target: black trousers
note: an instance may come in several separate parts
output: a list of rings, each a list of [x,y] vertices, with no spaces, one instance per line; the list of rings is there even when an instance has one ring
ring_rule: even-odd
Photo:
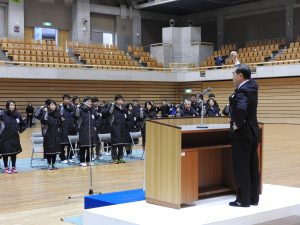
[[[113,162],[115,160],[119,160],[123,159],[123,153],[124,155],[123,151],[124,145],[112,145],[112,147],[111,154]]]
[[[126,153],[127,155],[132,154],[132,144],[127,144],[129,145],[125,145]]]
[[[100,150],[101,148],[101,143],[97,141],[96,144],[95,150],[96,152],[96,156],[101,156]]]
[[[257,139],[253,140],[232,140],[232,148],[233,170],[234,178],[237,190],[237,196],[236,200],[242,204],[249,205],[254,203],[258,203],[259,199],[259,182],[260,178],[259,174],[258,155],[257,151],[258,141]]]
[[[8,158],[10,157],[11,158],[12,166],[12,167],[16,167],[16,154],[12,155],[4,155],[3,157],[4,167],[7,168],[8,166]]]
[[[145,131],[146,133],[146,125],[145,123],[141,130],[142,138],[142,144],[144,150],[145,148],[146,136]]]
[[[33,115],[27,115],[27,125],[31,126],[30,127],[31,129],[32,125]]]
[[[56,154],[47,154],[46,156],[48,164],[50,165],[54,165],[56,161]]]
[[[73,155],[73,153],[74,152],[70,151],[70,144],[62,144],[61,147],[61,152],[59,156],[62,162],[63,161],[68,159],[72,159]],[[67,145],[67,154],[66,156],[65,148]]]
[[[80,163],[85,163],[83,162],[89,163],[90,161],[90,147],[80,147],[79,153],[80,157]],[[91,155],[92,153],[92,146],[91,148]]]

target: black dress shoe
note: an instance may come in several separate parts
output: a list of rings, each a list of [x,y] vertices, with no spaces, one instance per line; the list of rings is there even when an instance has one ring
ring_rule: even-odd
[[[234,202],[229,202],[229,206],[238,207],[250,207],[250,205],[241,204],[241,203],[237,201],[232,201]]]
[[[251,202],[251,205],[256,206],[258,205],[258,202]]]

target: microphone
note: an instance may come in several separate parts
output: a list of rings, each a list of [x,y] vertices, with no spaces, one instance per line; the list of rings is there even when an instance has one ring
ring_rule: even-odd
[[[210,87],[207,88],[202,91],[203,92],[198,93],[196,97],[197,97],[197,99],[201,96],[199,95],[203,95],[207,93],[212,91],[212,88]]]
[[[201,95],[202,93],[202,95],[212,91],[212,89],[213,88],[209,87],[207,88],[200,93]]]

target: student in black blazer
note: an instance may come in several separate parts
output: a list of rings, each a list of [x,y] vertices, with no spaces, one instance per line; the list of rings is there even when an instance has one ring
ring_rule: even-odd
[[[259,133],[257,118],[258,87],[258,86],[255,80],[251,79],[251,69],[246,65],[240,64],[233,73],[233,81],[236,88],[234,93],[229,97],[230,105],[231,122],[230,123],[231,131],[230,133],[232,145],[232,155],[234,176],[237,192],[236,200],[228,204],[231,206],[244,207],[248,207],[251,205],[257,205],[259,201],[259,180],[258,157],[257,149]]]

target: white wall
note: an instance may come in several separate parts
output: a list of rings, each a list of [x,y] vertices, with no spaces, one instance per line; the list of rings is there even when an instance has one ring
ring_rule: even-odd
[[[75,68],[70,69],[64,68],[41,68],[10,66],[0,66],[0,78],[9,78],[44,79],[56,79],[101,80],[134,81],[149,81],[172,82],[210,81],[225,80],[232,80],[232,69],[225,69],[207,70],[205,76],[200,76],[200,71],[188,72],[181,72],[177,70],[173,72],[147,71],[112,70],[91,69]],[[263,78],[286,77],[298,77],[300,73],[300,64],[291,64],[289,65],[263,66],[257,67],[257,72],[252,74],[252,78]]]
[[[24,36],[24,5],[23,1],[17,2],[9,1],[8,8],[8,36],[13,37],[23,38]],[[17,26],[19,26],[19,32],[15,32],[14,28]]]
[[[102,70],[98,69],[76,68],[55,68],[29,67],[7,66],[0,66],[0,78],[15,78],[38,79],[62,79],[66,80],[70,79],[72,80],[76,79],[81,80],[97,80],[136,81],[150,81],[173,82],[177,81],[176,73],[175,76],[170,72],[148,71],[141,71],[117,70]],[[76,74],[76,76],[73,75]]]

